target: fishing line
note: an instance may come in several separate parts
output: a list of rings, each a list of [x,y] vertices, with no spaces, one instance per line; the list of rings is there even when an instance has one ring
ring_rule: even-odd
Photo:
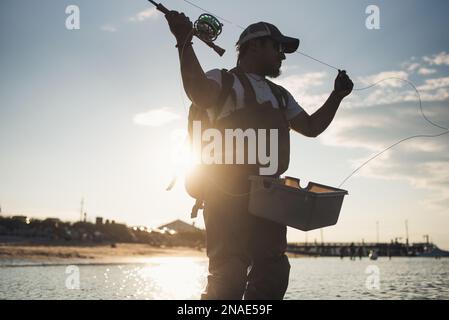
[[[422,115],[424,119],[432,125],[438,128],[445,130],[449,130],[449,128],[444,127],[437,124],[433,122],[429,119],[425,115],[423,110],[421,97],[419,92],[415,85],[410,81],[409,80],[395,77],[390,77],[377,81],[377,82],[366,87],[359,88],[355,88],[352,90],[356,91],[360,91],[364,90],[369,89],[381,83],[382,82],[393,79],[402,81],[408,84],[413,88],[416,93],[418,97],[420,109]]]
[[[415,135],[404,138],[387,147],[370,158],[357,168],[340,183],[339,188],[348,180],[364,167],[372,161],[387,151],[406,141],[418,138],[434,138],[449,134],[449,128],[444,127],[435,123],[426,117],[422,105],[421,97],[419,91],[411,81],[405,79],[393,77],[389,77],[362,88],[353,88],[353,91],[363,91],[374,87],[385,81],[392,79],[402,81],[410,85],[416,93],[418,97],[421,114],[424,119],[433,126],[446,131],[441,133],[432,135]],[[241,29],[245,29],[245,28],[229,20],[214,14],[214,13],[199,6],[188,0],[181,0],[196,8],[220,18],[220,19]],[[323,61],[297,50],[295,53],[299,54],[335,70],[340,71],[340,69]],[[251,194],[251,192],[239,194],[230,193],[223,189],[215,183],[225,194],[232,196],[245,196]],[[181,52],[181,64],[182,62],[183,52],[186,43],[185,42]]]
[[[433,135],[416,135],[405,138],[393,144],[375,155],[366,161],[352,172],[352,173],[343,180],[338,187],[339,188],[356,173],[360,170],[370,162],[389,150],[403,142],[413,139],[418,138],[434,138],[439,137],[446,134],[449,134],[449,129],[448,131]]]
[[[212,12],[205,9],[187,0],[182,0],[185,2],[190,5],[194,7],[210,14],[226,22],[242,29],[246,29],[245,28],[237,24],[233,23],[233,22],[213,13]]]
[[[404,138],[393,144],[384,149],[373,156],[363,163],[358,167],[348,176],[342,181],[338,187],[339,188],[348,180],[355,174],[369,163],[387,151],[402,143],[403,142],[417,138],[435,138],[449,133],[449,129],[441,126],[433,122],[426,117],[422,105],[422,100],[419,92],[415,85],[410,81],[405,79],[394,77],[383,79],[377,82],[366,87],[358,88],[352,90],[360,91],[368,89],[378,85],[382,82],[393,79],[402,81],[407,83],[412,86],[416,93],[418,97],[419,104],[422,117],[433,126],[447,131],[438,134],[430,135],[415,135]]]
[[[334,69],[338,71],[340,71],[340,69],[329,64],[322,61],[311,56],[299,51],[300,50],[298,50],[294,52],[302,55],[306,57],[322,64],[329,67]]]

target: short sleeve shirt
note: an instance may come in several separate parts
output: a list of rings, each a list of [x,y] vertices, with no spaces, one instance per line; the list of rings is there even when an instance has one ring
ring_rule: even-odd
[[[242,85],[236,75],[234,75],[234,80],[233,89],[236,95],[236,104],[230,95],[224,104],[220,114],[217,117],[215,108],[208,109],[209,118],[218,119],[228,116],[233,110],[244,108],[244,90]],[[255,92],[257,102],[261,104],[265,102],[270,102],[274,108],[279,108],[279,104],[270,87],[264,77],[251,73],[247,73],[248,78]],[[287,90],[288,96],[287,107],[285,113],[287,120],[291,120],[305,110],[299,104]],[[216,81],[221,87],[222,83],[222,75],[220,69],[214,69],[207,72],[206,75],[209,79]]]

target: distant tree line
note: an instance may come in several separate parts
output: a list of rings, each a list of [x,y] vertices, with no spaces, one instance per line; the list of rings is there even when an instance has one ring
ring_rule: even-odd
[[[49,218],[42,220],[36,219],[32,219],[22,216],[4,217],[0,216],[0,242],[14,241],[16,239],[28,240],[32,243],[42,242],[76,244],[131,243],[145,243],[154,246],[177,246],[205,248],[205,234],[203,230],[199,229],[187,232],[176,232],[173,230],[167,230],[151,229],[144,227],[129,227],[125,224],[118,223],[107,220],[104,224],[102,219],[97,219],[97,223],[83,222],[64,222],[55,218]]]

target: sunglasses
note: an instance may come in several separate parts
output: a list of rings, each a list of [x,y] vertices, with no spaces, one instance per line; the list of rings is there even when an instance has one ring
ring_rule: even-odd
[[[280,53],[281,54],[285,54],[285,49],[284,45],[278,42],[274,41],[272,42],[274,50]]]

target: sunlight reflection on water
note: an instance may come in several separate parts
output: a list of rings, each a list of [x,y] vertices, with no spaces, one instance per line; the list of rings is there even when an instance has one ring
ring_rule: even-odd
[[[199,299],[206,282],[208,261],[204,258],[170,258],[150,258],[141,263],[114,265],[79,265],[79,289],[68,289],[65,284],[69,276],[66,272],[68,266],[6,266],[4,262],[0,262],[0,299],[189,299]],[[299,259],[290,259],[291,267],[289,287],[284,299],[449,299],[449,259],[438,260],[422,258],[395,258],[390,261],[382,258],[374,262],[367,259],[360,261],[341,260],[337,258],[301,258]],[[379,269],[380,290],[370,290],[366,288],[367,279],[370,275],[366,273],[367,268],[374,265]],[[21,264],[17,260],[14,264]]]
[[[207,271],[206,264],[187,258],[164,258],[153,264],[138,269],[135,276],[143,280],[144,292],[158,292],[154,299],[193,299],[197,298],[202,289],[204,284],[202,279]]]

